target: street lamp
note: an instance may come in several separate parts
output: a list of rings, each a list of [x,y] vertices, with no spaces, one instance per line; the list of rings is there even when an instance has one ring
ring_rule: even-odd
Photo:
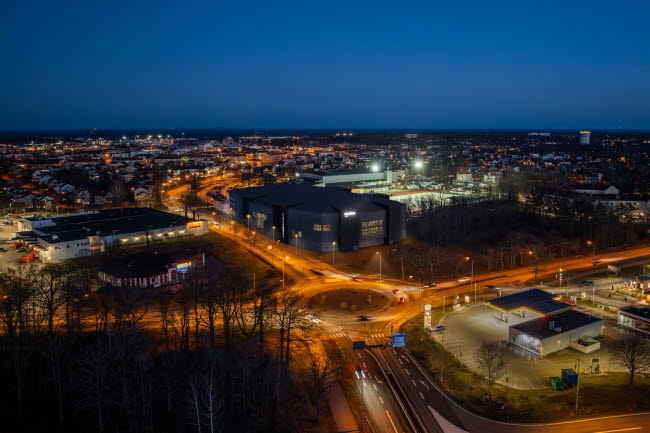
[[[538,255],[534,253],[535,252],[529,250],[528,253],[528,255],[535,255],[535,266],[534,279],[534,283],[537,284],[538,270]]]
[[[594,255],[595,257],[596,251],[596,245],[595,241],[587,240],[586,243],[588,246],[592,246],[592,255]]]
[[[382,278],[382,256],[380,252],[378,251],[377,250],[376,254],[379,255],[379,281],[381,284]]]
[[[251,218],[250,214],[247,214],[246,219],[247,217],[247,225],[249,231],[250,229],[250,216]]]
[[[273,244],[275,244],[275,234],[276,226],[272,226],[273,238]]]
[[[285,287],[285,263],[289,258],[290,257],[286,256],[283,258],[282,269],[282,281],[283,291]]]
[[[296,250],[295,254],[298,255],[298,237],[299,239],[298,233],[296,233],[294,234],[295,240],[295,250]]]
[[[332,242],[332,267],[336,266],[335,265],[335,258],[336,242]]]
[[[470,261],[471,261],[471,277],[470,284],[473,285],[474,269],[474,259],[469,257],[465,257],[465,260]],[[474,287],[475,296],[474,297],[474,301],[476,302],[477,295],[476,292],[476,287]]]

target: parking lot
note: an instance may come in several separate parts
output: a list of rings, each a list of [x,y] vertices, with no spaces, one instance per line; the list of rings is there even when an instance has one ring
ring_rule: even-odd
[[[28,254],[26,251],[17,251],[10,239],[15,236],[16,229],[12,223],[12,218],[2,218],[0,224],[9,221],[9,223],[4,225],[0,225],[0,271],[3,271],[12,264],[20,264],[20,258]]]
[[[616,365],[610,365],[606,342],[623,335],[620,329],[610,326],[614,323],[606,322],[605,333],[606,337],[601,349],[591,354],[583,354],[568,348],[540,359],[520,353],[515,353],[503,348],[501,354],[508,364],[506,376],[499,383],[519,389],[539,389],[550,388],[549,376],[560,376],[563,368],[576,368],[579,363],[581,371],[588,369],[587,365],[591,365],[592,359],[599,358],[602,372],[620,370]],[[473,370],[479,372],[476,356],[480,345],[484,342],[493,342],[506,341],[508,337],[508,325],[496,320],[496,310],[481,303],[476,303],[462,308],[444,317],[443,323],[446,328],[444,335],[444,345],[446,350],[452,353],[464,364]],[[443,333],[435,333],[434,338],[440,343],[443,337]]]

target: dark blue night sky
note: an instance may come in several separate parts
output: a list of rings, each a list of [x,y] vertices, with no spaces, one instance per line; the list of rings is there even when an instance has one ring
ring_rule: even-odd
[[[650,1],[394,1],[199,1],[17,1],[3,2],[0,26],[0,129],[155,128],[537,128],[650,129]]]

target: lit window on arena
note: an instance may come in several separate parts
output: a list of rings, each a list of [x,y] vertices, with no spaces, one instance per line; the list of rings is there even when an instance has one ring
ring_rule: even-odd
[[[267,220],[267,215],[257,212],[253,212],[252,216],[253,216],[255,223],[255,227],[262,229],[264,228],[266,220]]]
[[[373,220],[367,221],[362,222],[362,226],[361,239],[368,239],[379,238],[383,237],[383,220]]]
[[[329,232],[331,229],[329,224],[314,224],[313,226],[313,230],[317,232]]]

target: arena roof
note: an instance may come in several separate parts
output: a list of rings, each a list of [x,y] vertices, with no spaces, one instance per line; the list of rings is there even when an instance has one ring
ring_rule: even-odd
[[[357,194],[342,189],[326,187],[318,187],[302,184],[280,184],[232,190],[231,195],[239,195],[248,199],[252,202],[270,205],[282,205],[306,210],[323,212],[335,210],[344,210],[353,209],[357,211],[365,211],[377,209],[387,206],[404,206],[403,204],[389,199],[384,196],[368,194]]]
[[[533,312],[544,316],[561,312],[573,308],[568,304],[557,300],[558,296],[542,290],[534,288],[529,290],[508,295],[486,301],[486,304],[492,307],[508,313],[522,309],[526,309]]]

